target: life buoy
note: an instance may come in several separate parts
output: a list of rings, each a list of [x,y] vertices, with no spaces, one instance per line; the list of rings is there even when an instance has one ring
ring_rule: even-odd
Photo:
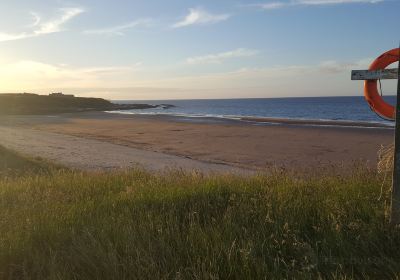
[[[366,99],[370,106],[378,115],[387,119],[394,120],[395,118],[395,107],[385,102],[379,93],[377,80],[366,80],[364,84],[364,94]],[[399,55],[400,49],[396,48],[386,52],[381,55],[370,65],[369,70],[381,70],[385,68],[389,65],[399,60]]]

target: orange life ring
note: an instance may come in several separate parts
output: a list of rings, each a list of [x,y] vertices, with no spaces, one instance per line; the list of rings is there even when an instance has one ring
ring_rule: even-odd
[[[395,107],[385,102],[379,93],[378,88],[377,80],[366,80],[364,84],[364,94],[367,101],[372,109],[380,116],[387,119],[394,120],[395,118]],[[385,68],[389,65],[399,60],[399,55],[400,49],[396,48],[386,52],[381,55],[370,65],[369,70],[381,70]]]

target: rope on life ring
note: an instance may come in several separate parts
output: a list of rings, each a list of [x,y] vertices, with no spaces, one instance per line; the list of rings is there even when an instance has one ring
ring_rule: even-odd
[[[376,114],[385,119],[391,120],[395,120],[395,108],[391,105],[384,101],[382,97],[379,93],[377,80],[366,80],[364,84],[364,94],[367,101],[370,106]],[[383,70],[389,65],[395,62],[399,61],[400,48],[396,48],[388,51],[379,56],[370,66],[368,70],[374,71],[379,70]]]

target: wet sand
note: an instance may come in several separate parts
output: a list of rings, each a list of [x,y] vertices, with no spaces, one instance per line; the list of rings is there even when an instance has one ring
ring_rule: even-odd
[[[58,116],[33,116],[7,117],[0,119],[0,125],[16,128],[27,128],[40,131],[74,136],[85,139],[89,139],[121,146],[194,160],[203,162],[256,170],[263,170],[273,167],[280,167],[298,169],[308,169],[325,168],[333,165],[349,166],[359,161],[365,162],[372,166],[376,165],[377,157],[377,152],[382,145],[387,145],[393,141],[393,129],[378,127],[362,127],[356,123],[343,125],[307,123],[286,122],[280,119],[279,124],[264,124],[264,120],[260,122],[213,119],[193,119],[162,116],[145,116],[99,113],[66,114]]]

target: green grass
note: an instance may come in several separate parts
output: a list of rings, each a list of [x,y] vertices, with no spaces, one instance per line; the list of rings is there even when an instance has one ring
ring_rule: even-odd
[[[205,177],[198,174],[177,172],[161,175],[154,175],[138,170],[116,173],[85,173],[57,170],[41,175],[27,175],[0,179],[0,278],[7,279],[284,279],[354,279],[391,279],[400,277],[400,229],[389,226],[386,222],[386,184],[383,197],[379,200],[383,178],[374,172],[362,168],[345,175],[302,176],[277,172],[272,174],[243,178],[232,176],[217,176]]]
[[[11,176],[17,176],[28,173],[32,174],[36,174],[49,171],[56,168],[60,168],[55,166],[40,158],[29,158],[24,156],[0,146],[0,177]]]

